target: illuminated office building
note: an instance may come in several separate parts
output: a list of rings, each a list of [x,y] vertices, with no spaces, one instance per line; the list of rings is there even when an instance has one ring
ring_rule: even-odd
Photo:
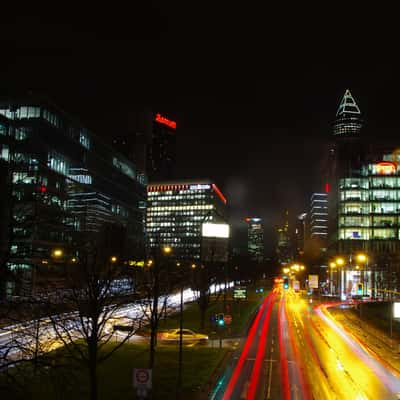
[[[147,195],[146,240],[150,252],[164,245],[169,245],[173,248],[174,258],[182,260],[199,260],[201,253],[201,226],[203,222],[217,218],[226,219],[226,199],[216,185],[208,180],[196,180],[194,181],[167,181],[156,183],[152,183],[147,186]]]
[[[308,219],[308,214],[306,213],[301,213],[296,219],[295,235],[296,249],[295,255],[297,259],[298,258],[304,255],[305,251],[306,242],[308,239],[308,224],[309,226]]]
[[[261,263],[264,261],[264,229],[261,218],[252,217],[248,217],[245,219],[248,227],[247,234],[247,239],[248,246],[247,246],[249,258],[254,261]]]
[[[374,241],[374,244],[370,243],[369,248],[376,250],[391,250],[396,252],[399,248],[400,233],[399,228],[400,198],[400,174],[397,166],[398,156],[390,155],[385,155],[382,162],[372,163],[363,166],[358,177],[341,178],[339,182],[339,208],[338,212],[339,220],[339,241]]]
[[[136,251],[144,252],[144,211],[146,192],[142,175],[137,174],[135,165],[103,142],[78,121],[45,99],[32,96],[0,101],[0,165],[4,173],[7,215],[4,225],[13,227],[6,234],[3,229],[0,235],[2,241],[0,248],[10,249],[7,265],[9,270],[22,278],[15,281],[22,282],[18,288],[10,281],[7,288],[9,294],[28,294],[37,290],[47,275],[41,273],[41,269],[51,265],[51,250],[57,247],[73,251],[77,238],[88,232],[97,232],[106,224],[116,224],[125,228],[129,246]]]
[[[280,265],[285,265],[293,261],[292,247],[290,235],[289,230],[289,220],[288,222],[289,214],[287,210],[285,213],[285,222],[283,226],[277,228],[277,246],[276,250],[277,258]]]
[[[316,239],[321,240],[321,243],[326,243],[328,232],[328,193],[313,193],[311,197],[310,218],[310,235],[311,239]]]
[[[355,136],[359,135],[363,125],[363,122],[361,118],[361,112],[356,102],[348,89],[347,89],[340,103],[336,114],[336,118],[333,129],[333,134],[344,137],[348,137]]]

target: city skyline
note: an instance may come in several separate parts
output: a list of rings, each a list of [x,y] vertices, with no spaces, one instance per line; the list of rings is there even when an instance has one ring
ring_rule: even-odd
[[[110,143],[113,136],[126,133],[130,113],[145,106],[169,116],[178,123],[177,150],[177,179],[209,177],[219,184],[229,199],[234,221],[239,221],[247,214],[260,215],[268,227],[277,225],[276,213],[288,207],[292,216],[306,210],[310,193],[321,190],[324,184],[318,173],[322,156],[332,135],[332,126],[339,103],[346,89],[350,89],[367,123],[362,134],[368,137],[394,134],[396,108],[394,100],[398,80],[394,61],[382,60],[365,63],[362,56],[363,44],[345,64],[341,57],[332,60],[328,50],[335,36],[322,29],[319,41],[310,38],[305,30],[295,37],[297,26],[287,27],[286,34],[267,36],[278,27],[273,24],[262,34],[264,25],[255,23],[253,28],[244,15],[244,27],[236,32],[227,19],[218,19],[220,9],[209,21],[208,30],[199,35],[203,14],[184,18],[182,10],[153,5],[138,10],[132,20],[117,14],[82,9],[78,16],[71,10],[62,14],[57,24],[48,18],[50,14],[37,10],[18,12],[18,18],[3,27],[2,43],[10,55],[0,67],[2,75],[8,78],[1,83],[2,92],[31,89],[48,95],[69,112],[80,117],[83,123]],[[232,21],[240,16],[232,9]],[[184,39],[180,33],[184,27],[188,32]],[[298,42],[302,42],[301,50],[295,48]],[[348,53],[342,49],[343,60]],[[232,37],[224,37],[224,30]],[[193,44],[186,47],[186,40]]]

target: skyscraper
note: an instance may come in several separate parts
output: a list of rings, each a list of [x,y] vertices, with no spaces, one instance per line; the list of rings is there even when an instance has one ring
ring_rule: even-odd
[[[311,239],[317,239],[321,242],[321,246],[326,247],[326,243],[328,232],[328,193],[313,193],[311,197],[310,214],[310,235]]]
[[[196,180],[174,181],[155,182],[147,186],[148,200],[146,226],[147,243],[150,252],[163,245],[172,246],[175,259],[186,260],[200,260],[202,238],[201,231],[202,223],[211,217],[215,220],[219,218],[225,219],[226,209],[226,199],[216,185],[208,180]]]
[[[251,259],[259,263],[264,262],[264,229],[261,218],[253,217],[247,217],[246,221],[248,225],[248,254]]]
[[[359,135],[360,132],[363,125],[363,122],[361,118],[361,112],[356,102],[351,94],[349,89],[346,89],[345,93],[339,105],[336,115],[336,119],[334,123],[333,130],[333,135],[338,135],[342,137],[350,137]]]
[[[299,215],[298,216],[296,220],[295,236],[296,246],[296,256],[297,258],[303,256],[305,251],[305,247],[307,239],[307,227],[308,229],[307,222],[307,218],[308,214],[307,213],[303,213]]]
[[[123,135],[115,136],[112,141],[113,147],[118,151],[134,162],[138,169],[138,173],[147,177],[150,182],[157,181],[170,180],[174,178],[174,174],[176,158],[176,135],[177,123],[171,119],[160,113],[155,113],[147,109],[134,112],[129,117],[127,134]]]
[[[344,177],[357,176],[366,157],[364,144],[361,136],[361,132],[363,125],[363,121],[360,109],[354,98],[347,88],[339,104],[333,125],[332,136],[333,141],[330,149],[327,176],[327,188],[329,209],[328,246],[332,248],[332,251],[337,251],[338,227],[338,201],[337,194],[339,190],[339,180]]]
[[[155,113],[153,120],[151,143],[147,146],[147,172],[150,182],[158,180],[169,180],[174,178],[174,173],[176,158],[176,131],[177,125],[175,121],[167,118],[159,113]]]
[[[285,211],[285,221],[283,226],[277,228],[277,248],[276,250],[278,261],[281,265],[289,264],[293,259],[291,243],[289,231],[289,222],[288,220],[289,216],[288,211]]]

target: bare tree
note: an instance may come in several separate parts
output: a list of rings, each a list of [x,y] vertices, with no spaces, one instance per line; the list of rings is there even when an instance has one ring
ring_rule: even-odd
[[[119,262],[120,254],[115,253],[107,241],[102,240],[89,242],[79,252],[79,261],[70,266],[68,277],[68,289],[64,295],[64,299],[75,311],[62,314],[54,314],[49,317],[57,339],[61,342],[71,358],[87,368],[90,386],[90,398],[94,400],[98,398],[97,386],[98,388],[97,375],[98,365],[112,356],[134,333],[135,324],[140,316],[129,314],[128,303],[133,301],[133,274],[129,267]],[[123,335],[120,341],[111,341],[113,324],[122,318],[130,319],[133,329]],[[110,233],[114,241],[118,241],[118,236],[112,230]]]
[[[218,282],[222,282],[223,275],[220,268],[210,263],[205,263],[193,268],[192,283],[192,288],[199,308],[200,316],[200,328],[203,329],[205,328],[206,313],[210,306],[220,299],[221,292],[211,292],[212,285],[216,285]]]
[[[166,315],[167,309],[168,295],[173,286],[171,278],[171,268],[174,264],[172,257],[169,253],[173,250],[167,246],[156,248],[152,257],[144,268],[142,275],[141,288],[144,296],[141,300],[143,315],[149,324],[150,330],[150,342],[149,369],[154,367],[157,338],[159,326],[159,322],[163,315]]]

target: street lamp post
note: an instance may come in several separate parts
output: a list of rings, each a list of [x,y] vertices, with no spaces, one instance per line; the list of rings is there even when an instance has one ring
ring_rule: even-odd
[[[182,355],[183,345],[183,331],[182,333],[183,327],[183,275],[182,270],[180,270],[181,274],[180,275],[181,280],[180,285],[180,307],[179,330],[179,346],[178,369],[177,396],[179,399],[181,391],[182,387],[182,359],[183,353]],[[177,266],[181,268],[180,264],[178,261]]]

